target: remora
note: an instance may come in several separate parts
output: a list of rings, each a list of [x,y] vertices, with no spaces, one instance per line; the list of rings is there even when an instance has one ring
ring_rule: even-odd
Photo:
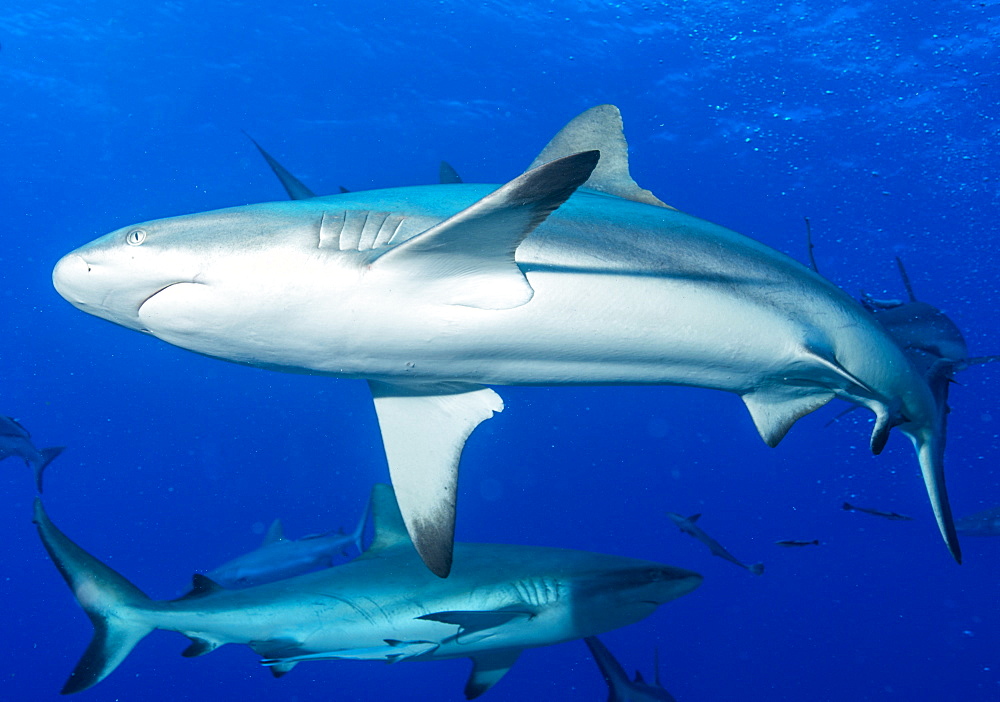
[[[593,635],[642,620],[662,604],[693,591],[703,580],[697,573],[648,561],[555,548],[484,544],[456,544],[460,558],[451,577],[442,581],[423,567],[406,533],[390,486],[375,485],[371,499],[375,533],[373,545],[360,558],[338,567],[242,590],[225,590],[204,576],[195,575],[192,593],[173,601],[152,601],[127,580],[70,541],[48,518],[39,500],[35,503],[35,519],[43,544],[95,626],[94,638],[62,690],[66,694],[84,690],[100,682],[117,667],[140,640],[155,629],[178,631],[193,640],[183,655],[201,656],[226,643],[249,644],[279,676],[303,661],[341,659],[400,661],[470,657],[474,666],[464,692],[469,700],[488,690],[516,662],[521,650]]]
[[[372,391],[393,484],[414,545],[432,571],[444,577],[451,567],[459,458],[473,428],[504,406],[490,385],[677,384],[726,390],[742,396],[764,441],[774,447],[797,419],[838,397],[876,413],[870,448],[878,454],[896,425],[913,441],[940,531],[956,560],[961,556],[946,492],[937,407],[928,384],[878,322],[847,294],[794,260],[749,238],[670,208],[630,178],[620,112],[607,104],[580,114],[555,137],[525,173],[504,185],[451,184],[386,189],[247,206],[147,222],[113,232],[61,258],[52,275],[59,294],[84,311],[208,356],[267,369],[365,379]]]

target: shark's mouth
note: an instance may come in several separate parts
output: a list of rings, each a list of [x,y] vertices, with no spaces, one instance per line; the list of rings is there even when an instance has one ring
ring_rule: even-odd
[[[206,284],[190,281],[177,281],[160,288],[148,296],[138,305],[137,316],[141,324],[142,331],[149,333],[158,328],[184,328],[197,326],[197,311],[204,309],[206,300],[204,293],[210,288]]]

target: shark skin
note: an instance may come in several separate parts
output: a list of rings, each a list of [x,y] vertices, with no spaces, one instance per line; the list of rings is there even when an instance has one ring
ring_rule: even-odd
[[[676,702],[675,698],[663,687],[660,681],[658,660],[654,674],[654,680],[652,684],[646,682],[638,671],[634,680],[630,680],[620,664],[597,636],[583,638],[609,688],[608,702]]]
[[[754,575],[762,575],[764,571],[764,563],[745,564],[727,551],[722,545],[709,535],[696,523],[702,514],[696,514],[686,518],[680,514],[672,512],[666,512],[666,516],[684,533],[693,537],[707,546],[712,554],[747,570]]]
[[[40,494],[43,490],[43,475],[45,470],[52,461],[64,451],[65,447],[36,448],[32,442],[30,434],[18,421],[10,417],[0,416],[0,461],[13,457],[18,457],[24,460],[25,464],[32,468],[37,490]]]
[[[456,184],[396,188],[247,206],[148,222],[120,229],[66,255],[54,268],[53,283],[61,295],[81,310],[198,353],[259,368],[369,380],[393,483],[413,543],[432,571],[445,577],[450,569],[459,456],[475,426],[504,408],[491,385],[675,384],[724,390],[742,397],[764,442],[775,447],[797,419],[836,398],[869,408],[877,415],[870,446],[879,453],[895,426],[912,440],[940,531],[957,561],[961,556],[947,498],[935,399],[925,379],[873,317],[849,295],[782,253],[719,226],[672,209],[630,179],[620,113],[606,104],[583,113],[557,134],[528,171],[503,186]]]
[[[1000,536],[1000,507],[994,508],[974,513],[958,520],[955,525],[959,534],[971,536]]]
[[[456,544],[460,557],[450,578],[440,579],[424,568],[407,535],[389,485],[375,485],[371,498],[375,537],[370,549],[357,559],[337,567],[242,590],[227,590],[197,574],[192,592],[178,600],[152,601],[125,579],[69,540],[48,518],[39,500],[35,506],[35,521],[44,546],[95,626],[94,638],[62,690],[65,695],[89,688],[108,676],[140,640],[155,629],[180,632],[193,640],[184,656],[201,656],[224,644],[248,644],[278,676],[304,661],[337,659],[399,661],[425,661],[461,657],[471,657],[474,667],[464,692],[469,700],[488,690],[513,665],[522,650],[597,634],[642,620],[662,604],[695,590],[703,579],[698,573],[648,561],[554,548],[483,544]]]
[[[347,534],[332,532],[312,535],[293,540],[284,537],[281,521],[276,519],[269,529],[260,547],[220,565],[206,574],[211,580],[226,588],[243,588],[277,581],[334,565],[334,559],[338,556],[347,556],[352,550],[358,554],[363,552],[363,536],[368,517],[367,509],[353,531]]]

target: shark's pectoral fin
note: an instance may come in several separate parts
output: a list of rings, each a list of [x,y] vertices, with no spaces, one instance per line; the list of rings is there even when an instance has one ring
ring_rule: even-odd
[[[743,395],[742,398],[761,437],[769,447],[774,447],[781,441],[794,423],[803,416],[821,407],[836,396],[831,392],[821,392],[793,386],[770,386]]]
[[[633,201],[674,209],[660,200],[648,190],[640,188],[629,174],[628,147],[624,134],[621,113],[615,105],[606,104],[590,108],[572,120],[553,138],[528,168],[534,168],[563,156],[595,148],[601,152],[601,161],[584,185],[588,188]]]
[[[272,663],[268,666],[274,678],[278,678],[282,677],[292,670],[298,663],[297,661],[287,661],[289,662],[280,661]]]
[[[464,645],[474,644],[495,634],[498,628],[515,621],[526,621],[531,619],[535,616],[534,612],[518,610],[491,610],[489,611],[444,611],[420,616],[416,619],[434,621],[458,626],[459,630],[455,638],[456,643]]]
[[[371,263],[371,274],[393,275],[393,289],[404,289],[410,285],[419,285],[423,295],[431,294],[443,303],[495,310],[515,308],[528,302],[533,295],[533,290],[515,261],[515,252],[520,243],[576,190],[590,175],[600,159],[599,151],[587,151],[562,158],[530,171],[509,182],[464,210],[423,232],[389,249]]]
[[[458,465],[466,440],[477,425],[503,409],[503,401],[493,390],[475,385],[456,383],[442,383],[409,387],[369,381],[374,400],[396,499],[404,522],[415,547],[429,569],[440,577],[447,577],[451,567],[454,534]]]
[[[499,681],[516,662],[520,654],[521,649],[506,649],[493,652],[485,653],[472,657],[473,668],[464,690],[465,699],[472,700],[483,694]]]

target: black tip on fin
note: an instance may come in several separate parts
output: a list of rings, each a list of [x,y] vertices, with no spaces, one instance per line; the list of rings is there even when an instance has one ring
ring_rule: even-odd
[[[34,473],[37,492],[43,493],[43,475],[45,470],[53,460],[61,454],[65,449],[64,445],[57,447],[43,448],[40,452],[43,458],[42,462],[34,466]]]

